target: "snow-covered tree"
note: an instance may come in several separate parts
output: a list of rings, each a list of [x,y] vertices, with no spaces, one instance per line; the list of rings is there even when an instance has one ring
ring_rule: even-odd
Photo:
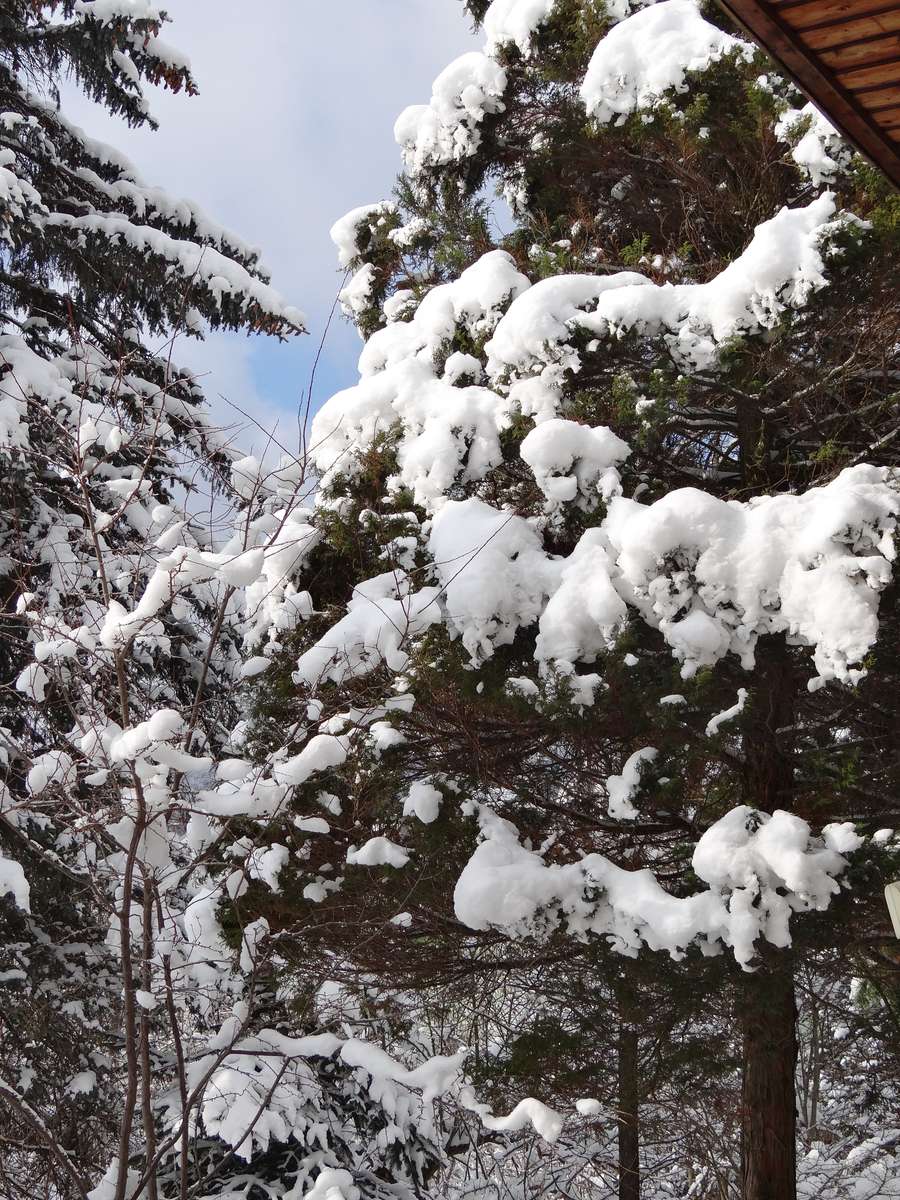
[[[437,76],[429,103],[405,110],[395,126],[407,169],[396,199],[360,206],[333,227],[341,267],[354,271],[342,300],[366,337],[357,385],[331,398],[315,418],[309,445],[322,483],[306,572],[311,618],[290,636],[272,635],[283,684],[261,695],[253,731],[257,750],[287,755],[273,778],[292,787],[297,815],[328,809],[332,838],[310,859],[305,912],[321,903],[326,930],[368,918],[387,948],[460,935],[532,939],[601,937],[622,954],[732,955],[743,1048],[743,1196],[795,1196],[795,965],[826,942],[846,948],[886,937],[879,890],[896,863],[896,755],[890,713],[897,697],[893,564],[896,515],[896,201],[876,175],[718,13],[689,0],[642,4],[580,0],[497,0],[469,6],[486,40]],[[513,212],[513,230],[493,236],[484,195],[498,186]],[[283,737],[298,697],[306,706],[303,736]],[[436,894],[453,873],[453,927]]]
[[[308,522],[306,463],[288,460],[267,473],[214,426],[191,374],[178,369],[176,337],[221,327],[285,335],[303,330],[303,317],[273,290],[255,252],[187,202],[145,184],[125,157],[72,126],[58,104],[64,78],[132,124],[151,123],[143,84],[195,91],[187,62],[159,37],[163,13],[143,0],[12,1],[0,15],[0,983],[0,1107],[4,1112],[0,1194],[122,1200],[198,1197],[392,1197],[420,1189],[439,1157],[431,1103],[457,1074],[457,1060],[400,1063],[360,1038],[320,1032],[300,998],[272,987],[277,948],[262,923],[243,920],[240,897],[255,885],[275,891],[289,852],[262,835],[283,797],[271,787],[257,826],[238,803],[222,805],[218,790],[253,770],[241,758],[242,684],[268,667],[259,644],[269,629],[287,631],[306,613],[309,599],[290,578],[319,535]]]

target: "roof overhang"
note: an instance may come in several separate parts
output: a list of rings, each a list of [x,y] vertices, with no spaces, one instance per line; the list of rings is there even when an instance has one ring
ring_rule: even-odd
[[[900,2],[885,0],[718,0],[719,5],[760,44],[851,143],[886,175],[900,189]]]

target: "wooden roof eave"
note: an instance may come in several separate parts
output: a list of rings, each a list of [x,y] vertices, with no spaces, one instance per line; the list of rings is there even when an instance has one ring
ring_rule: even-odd
[[[820,55],[803,43],[800,32],[781,20],[775,7],[759,0],[718,0],[720,7],[778,62],[797,85],[856,149],[885,173],[895,187],[900,188],[900,148],[849,90],[843,87],[833,71],[822,61]],[[900,83],[900,63],[898,63],[898,83]],[[896,3],[884,7],[895,9]]]

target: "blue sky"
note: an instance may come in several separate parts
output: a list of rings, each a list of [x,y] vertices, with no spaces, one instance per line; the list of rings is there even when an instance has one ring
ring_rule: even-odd
[[[407,104],[428,102],[433,78],[451,59],[477,45],[459,0],[256,0],[164,0],[171,21],[162,36],[189,56],[201,93],[192,98],[156,92],[149,99],[161,126],[156,133],[129,130],[81,98],[66,98],[66,113],[93,135],[115,144],[131,156],[145,180],[197,201],[213,217],[261,248],[276,287],[308,315],[310,334],[284,346],[267,339],[214,335],[202,346],[182,341],[175,356],[203,374],[207,393],[219,419],[229,424],[242,420],[232,402],[267,426],[277,419],[284,443],[296,446],[296,414],[321,334],[341,281],[328,231],[334,220],[353,207],[389,196],[401,161],[392,134],[394,119]],[[337,316],[316,375],[315,401],[355,382],[360,343],[354,328]],[[261,434],[248,428],[241,440],[261,446]]]

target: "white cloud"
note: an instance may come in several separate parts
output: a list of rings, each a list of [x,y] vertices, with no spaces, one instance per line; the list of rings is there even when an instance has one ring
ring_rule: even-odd
[[[263,420],[273,413],[296,441],[296,397],[306,385],[319,338],[340,281],[328,230],[335,219],[353,206],[389,195],[401,161],[392,136],[393,119],[406,104],[427,101],[434,76],[454,57],[475,44],[459,0],[266,0],[251,6],[240,0],[165,0],[171,21],[163,36],[189,56],[201,93],[194,98],[157,92],[149,97],[160,131],[129,130],[79,97],[65,96],[66,113],[92,133],[127,151],[146,180],[195,200],[214,217],[260,247],[276,287],[309,315],[311,332],[301,347],[280,348],[219,334],[200,347],[181,341],[175,357],[211,372],[205,385],[219,412],[227,411],[215,397],[222,393]],[[359,343],[354,331],[336,326],[319,367],[318,400],[354,379]]]

